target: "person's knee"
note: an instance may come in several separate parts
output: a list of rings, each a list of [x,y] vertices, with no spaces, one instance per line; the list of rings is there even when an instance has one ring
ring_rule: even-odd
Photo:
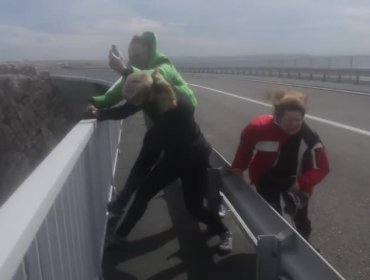
[[[260,196],[275,210],[280,214],[282,214],[282,208],[280,202],[280,194],[272,191],[265,188],[261,188],[261,187],[257,185],[257,191]]]
[[[134,202],[143,204],[147,204],[151,199],[153,196],[151,192],[146,188],[141,187],[136,193]]]

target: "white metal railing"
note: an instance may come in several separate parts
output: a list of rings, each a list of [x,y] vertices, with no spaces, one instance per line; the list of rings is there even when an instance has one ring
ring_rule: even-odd
[[[101,279],[101,261],[103,249],[107,217],[106,212],[106,203],[110,194],[120,135],[120,122],[106,122],[97,124],[93,119],[79,122],[5,203],[0,210],[0,280],[12,279],[63,280]]]

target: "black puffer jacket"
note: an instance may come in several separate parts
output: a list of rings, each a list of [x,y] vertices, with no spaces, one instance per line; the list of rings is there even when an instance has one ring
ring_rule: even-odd
[[[115,119],[116,120],[125,118],[132,114],[132,112],[141,110],[153,120],[154,125],[147,133],[144,144],[150,145],[159,149],[165,150],[168,156],[180,157],[188,161],[192,161],[196,159],[197,154],[202,158],[210,153],[211,148],[209,144],[205,139],[199,127],[194,118],[194,107],[183,94],[176,91],[177,101],[178,105],[174,108],[161,115],[153,102],[145,102],[142,107],[127,104],[117,107],[109,109],[104,109],[99,111],[99,120]]]

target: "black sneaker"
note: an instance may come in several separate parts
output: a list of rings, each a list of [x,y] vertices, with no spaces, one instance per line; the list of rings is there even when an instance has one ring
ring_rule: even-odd
[[[220,239],[221,239],[220,243],[218,247],[221,252],[224,253],[229,253],[232,249],[232,234],[230,231],[226,231],[220,235]]]

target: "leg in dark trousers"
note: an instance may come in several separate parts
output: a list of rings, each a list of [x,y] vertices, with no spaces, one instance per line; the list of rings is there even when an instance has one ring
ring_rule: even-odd
[[[263,184],[258,184],[256,187],[257,192],[261,195],[263,199],[267,202],[280,214],[282,214],[282,209],[280,201],[280,189],[276,187],[272,186],[268,186]]]
[[[207,185],[207,177],[208,179],[207,169],[201,167],[199,168],[183,168],[181,171],[181,178],[184,197],[185,204],[188,210],[194,218],[206,224],[212,228],[219,235],[223,233],[228,231],[227,227],[223,223],[217,212],[212,211],[205,207],[203,199],[204,199],[204,189]]]
[[[124,209],[133,194],[139,187],[143,182],[151,169],[157,161],[159,157],[160,151],[147,149],[143,146],[136,161],[135,162],[133,167],[131,170],[125,185],[121,192],[117,195],[116,203]]]
[[[211,210],[205,207],[204,202],[204,189],[207,185],[208,175],[206,166],[200,164],[200,166],[194,165],[191,167],[181,169],[181,176],[184,198],[187,209],[191,213],[193,217],[209,226],[214,232],[220,236],[220,244],[217,246],[221,253],[229,253],[232,249],[232,234],[222,221],[217,212]]]
[[[150,137],[150,133],[147,133],[140,152],[129,175],[125,185],[122,190],[117,196],[117,197],[110,207],[114,212],[119,212],[123,210],[127,205],[135,191],[143,184],[145,178],[158,160],[160,156],[161,150],[151,146],[149,141]]]
[[[303,208],[298,210],[296,216],[294,217],[294,221],[297,231],[303,236],[301,237],[305,238],[308,242],[311,231],[311,222],[308,217],[308,205],[307,205]]]
[[[207,184],[203,188],[205,193],[205,197],[207,202],[208,209],[220,215],[220,208],[222,204],[222,197],[220,193],[222,181],[221,177],[220,170],[209,167],[207,169],[207,176],[208,180]]]
[[[258,192],[276,211],[280,214],[282,214],[282,210],[280,202],[280,194],[285,195],[284,190],[282,193],[281,189],[285,190],[288,188],[281,188],[274,186],[269,186],[262,184],[256,186]],[[311,232],[311,223],[308,217],[308,206],[306,206],[302,209],[299,209],[296,214],[293,218],[295,226],[298,231],[307,241]]]
[[[140,187],[136,194],[135,198],[125,218],[122,222],[117,229],[116,234],[121,237],[126,237],[131,231],[136,224],[140,219],[144,213],[150,200],[159,192],[163,189],[168,185],[179,177],[179,170],[175,168],[173,162],[168,160],[165,158],[159,162],[149,174],[146,178],[144,182]]]

